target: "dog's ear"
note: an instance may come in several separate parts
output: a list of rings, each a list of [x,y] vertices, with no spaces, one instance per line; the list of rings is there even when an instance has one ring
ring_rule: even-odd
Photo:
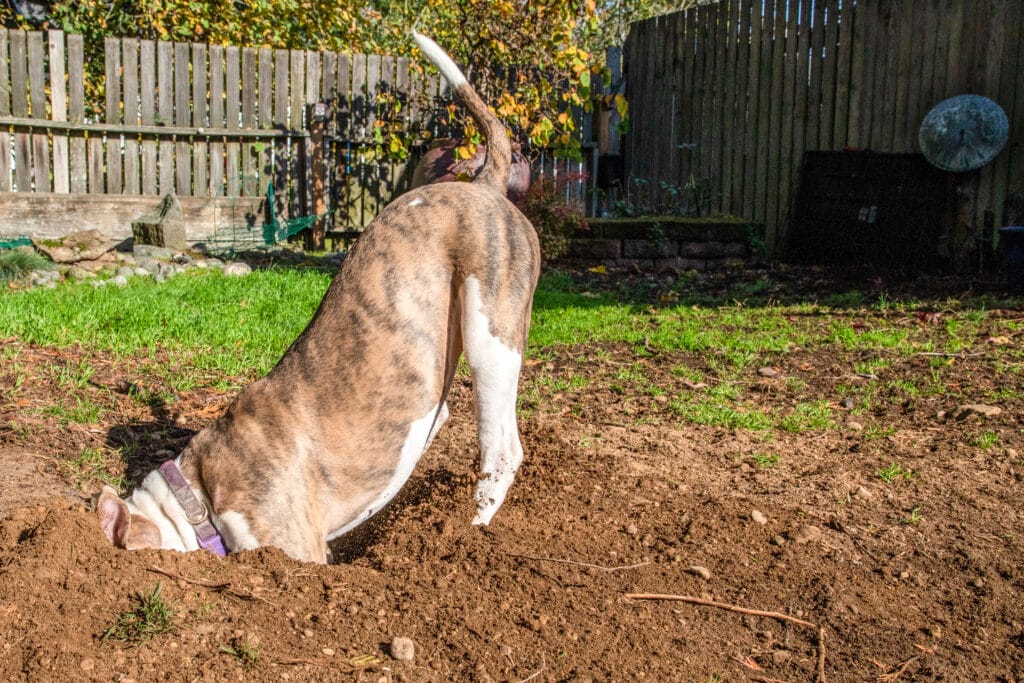
[[[131,550],[146,548],[161,548],[162,538],[157,526],[141,515],[133,515],[126,504],[111,487],[105,487],[98,499],[97,508],[100,519],[100,525],[108,539],[116,546]]]

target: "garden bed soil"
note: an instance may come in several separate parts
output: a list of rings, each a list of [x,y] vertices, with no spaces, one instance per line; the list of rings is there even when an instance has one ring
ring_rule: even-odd
[[[880,402],[857,414],[836,404],[839,383],[865,381],[851,371],[861,354],[832,348],[780,354],[767,378],[752,367],[747,379],[766,409],[786,411],[800,399],[830,402],[836,428],[806,432],[752,432],[680,422],[666,397],[695,389],[671,368],[709,369],[705,355],[685,353],[648,354],[628,346],[569,346],[526,364],[524,386],[542,376],[592,378],[586,390],[543,394],[520,419],[526,460],[503,508],[488,529],[470,526],[476,443],[468,381],[458,377],[451,396],[452,416],[395,505],[335,546],[336,566],[301,564],[270,548],[219,558],[205,553],[127,552],[109,547],[83,492],[67,493],[77,477],[66,463],[88,448],[134,445],[127,473],[133,478],[176,451],[225,408],[233,393],[201,388],[178,395],[172,404],[140,406],[123,387],[147,381],[145,365],[74,349],[60,352],[61,364],[87,359],[97,371],[89,382],[112,403],[92,427],[61,426],[39,408],[60,401],[60,388],[42,369],[56,354],[11,340],[29,377],[15,403],[0,404],[0,673],[2,680],[192,681],[251,680],[334,681],[812,681],[824,670],[829,681],[1020,681],[1024,676],[1024,521],[1020,496],[1024,467],[1022,375],[995,368],[985,354],[958,357],[942,374],[951,391],[939,397]],[[173,630],[137,645],[102,638],[117,616],[157,586],[174,610]],[[629,598],[638,593],[673,594],[777,613],[813,624],[689,603]],[[1006,389],[998,416],[952,418],[959,403],[979,403],[997,389]],[[931,358],[907,355],[886,370],[892,377],[926,375]],[[608,379],[637,363],[656,391]],[[395,636],[415,643],[413,661],[396,660]],[[913,473],[884,482],[877,473],[893,462]]]

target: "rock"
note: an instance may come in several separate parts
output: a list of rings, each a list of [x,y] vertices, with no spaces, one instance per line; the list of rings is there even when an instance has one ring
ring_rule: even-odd
[[[249,274],[252,272],[252,268],[247,264],[240,261],[236,261],[223,267],[223,273],[228,276],[244,276]]]
[[[80,281],[97,277],[94,273],[77,266],[72,266],[67,273],[68,277],[76,281]]]
[[[764,513],[758,510],[752,510],[750,514],[751,519],[758,524],[763,525],[767,524],[768,520]]]
[[[629,524],[626,528],[626,533],[632,536],[637,536],[639,532],[638,527],[634,524]]]
[[[149,271],[144,268],[136,266],[133,270],[134,275],[144,277],[150,275]]]
[[[329,657],[334,655],[335,651],[331,648],[327,647],[323,647],[321,651],[323,654]]]
[[[123,287],[128,284],[128,280],[126,276],[122,275],[117,275],[109,281],[113,284],[118,287]]]
[[[114,249],[117,243],[96,230],[74,231],[57,242],[49,240],[39,240],[33,239],[33,243],[37,249],[45,254],[53,261],[57,263],[73,263],[84,260],[94,260]]]
[[[144,275],[154,275],[160,272],[160,262],[150,257],[139,257],[137,260],[137,264],[136,273],[138,273],[138,269],[142,269]]]
[[[854,431],[858,432],[863,431],[864,427],[861,423],[855,421],[851,421],[847,423],[848,428]]]
[[[854,491],[853,496],[855,498],[862,501],[870,500],[874,496],[868,489],[863,486],[858,486],[858,488]]]
[[[1018,451],[1013,448],[1006,448],[1005,453],[1006,457],[1010,459],[1017,459],[1019,455]]]
[[[855,404],[854,400],[850,398],[845,398],[840,402],[840,406],[844,409],[848,410],[853,408]]]
[[[709,580],[711,577],[711,572],[705,567],[697,565],[692,566],[688,567],[683,571],[696,575],[705,580]]]
[[[133,255],[141,266],[141,259],[155,259],[165,261],[171,260],[175,254],[174,250],[166,247],[147,244],[142,244],[136,243],[133,247]]]
[[[184,250],[187,246],[184,222],[180,205],[176,195],[172,193],[164,196],[159,205],[149,212],[131,222],[134,244],[141,246],[151,245],[178,250]]]
[[[80,663],[80,668],[84,671],[92,671],[95,667],[95,660],[91,658],[84,658]]]
[[[775,650],[771,653],[773,664],[777,665],[783,665],[791,659],[791,653],[787,651],[783,650]]]
[[[783,546],[786,542],[785,538],[780,535],[775,535],[771,540],[772,544],[779,546]]]
[[[392,640],[390,645],[390,649],[392,657],[397,660],[407,662],[412,662],[415,657],[415,644],[411,638],[395,636]]]
[[[803,544],[813,542],[817,542],[821,540],[823,534],[821,529],[812,525],[801,525],[793,535],[793,539],[798,543]]]
[[[206,258],[206,266],[212,268],[223,269],[225,265],[223,261],[217,258],[211,258]]]
[[[761,367],[757,372],[758,375],[762,377],[774,377],[779,375],[778,371],[771,367]]]
[[[985,418],[991,418],[999,415],[1002,411],[1001,407],[981,404],[965,404],[960,406],[953,411],[953,418],[959,421],[972,416],[979,416]]]

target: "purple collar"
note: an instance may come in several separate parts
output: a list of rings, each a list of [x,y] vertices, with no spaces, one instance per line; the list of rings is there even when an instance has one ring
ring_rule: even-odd
[[[227,555],[223,539],[209,517],[209,511],[206,505],[197,497],[179,469],[174,460],[168,460],[158,468],[173,494],[184,510],[187,520],[193,527],[200,547],[217,555],[223,557]]]

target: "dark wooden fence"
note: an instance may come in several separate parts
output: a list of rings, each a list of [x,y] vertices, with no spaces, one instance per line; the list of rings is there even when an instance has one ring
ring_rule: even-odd
[[[104,76],[98,91],[87,91],[82,36],[53,32],[0,31],[0,149],[11,153],[0,153],[0,202],[9,216],[38,216],[44,200],[24,194],[49,195],[54,206],[93,205],[111,215],[115,231],[125,232],[125,217],[145,204],[144,197],[177,193],[187,214],[200,221],[199,204],[217,225],[243,220],[273,183],[280,219],[326,212],[334,230],[357,230],[365,226],[394,194],[408,188],[412,166],[423,146],[414,147],[410,158],[395,163],[378,152],[392,127],[400,127],[422,141],[450,135],[446,107],[451,100],[445,80],[425,73],[402,57],[148,41],[126,38],[105,41]],[[562,173],[572,170],[541,157],[539,173]],[[0,232],[16,229],[0,217]]]
[[[692,177],[710,210],[756,220],[766,226],[768,247],[773,251],[783,238],[805,150],[868,149],[887,152],[917,152],[917,131],[922,118],[938,102],[956,94],[973,93],[990,97],[1003,107],[1011,121],[1010,145],[978,175],[969,213],[980,231],[982,224],[1002,225],[1003,202],[1008,192],[1024,192],[1024,50],[1021,39],[1024,0],[728,0],[634,24],[626,46],[627,79],[633,129],[625,140],[627,175],[644,180],[643,192],[662,193],[661,183],[682,188]]]

